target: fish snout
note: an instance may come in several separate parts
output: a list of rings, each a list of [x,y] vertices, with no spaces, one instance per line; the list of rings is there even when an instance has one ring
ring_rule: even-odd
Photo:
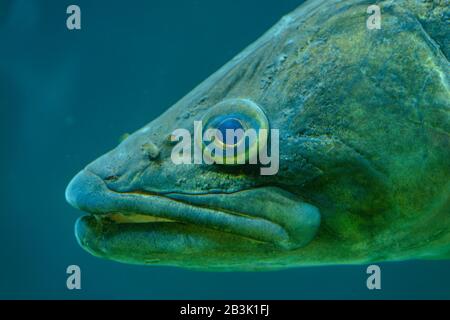
[[[141,134],[135,134],[130,136],[114,149],[100,157],[88,165],[71,180],[66,189],[65,196],[68,203],[79,210],[86,211],[93,213],[103,213],[108,209],[111,202],[111,192],[127,192],[134,187],[135,177],[160,158],[160,148],[148,138]]]
[[[129,137],[116,148],[97,159],[86,167],[87,171],[91,172],[102,179],[109,186],[122,191],[129,187],[131,182],[135,176],[147,168],[153,162],[157,161],[160,157],[160,148],[146,137],[137,134]]]
[[[65,192],[65,196],[68,203],[75,208],[84,211],[97,212],[96,208],[100,207],[104,208],[107,198],[105,196],[107,193],[104,181],[96,175],[86,170],[81,170],[71,181],[67,187]]]

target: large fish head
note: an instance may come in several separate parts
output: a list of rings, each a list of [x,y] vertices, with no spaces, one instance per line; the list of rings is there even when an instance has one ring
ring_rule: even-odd
[[[442,160],[448,137],[437,135],[434,143],[435,157],[418,163],[418,154],[424,153],[424,136],[417,137],[416,113],[410,105],[422,84],[413,82],[401,88],[402,102],[396,98],[395,81],[413,81],[411,74],[432,74],[429,79],[435,86],[423,91],[424,102],[439,91],[443,98],[435,104],[445,105],[446,87],[438,83],[442,75],[439,57],[429,59],[427,68],[410,54],[397,55],[411,46],[402,37],[410,37],[416,47],[416,54],[428,54],[433,50],[418,43],[420,28],[419,23],[394,24],[397,14],[385,15],[385,29],[374,34],[366,28],[367,4],[363,1],[310,1],[283,19],[263,36],[159,117],[127,138],[118,147],[91,163],[72,180],[66,191],[67,202],[89,214],[76,221],[76,236],[81,246],[94,255],[128,263],[177,266],[213,270],[261,270],[300,265],[364,262],[391,258],[405,246],[414,247],[402,229],[409,223],[412,230],[419,215],[408,216],[403,209],[418,213],[423,207],[422,196],[416,191],[421,181],[433,186],[426,191],[429,198],[447,183],[443,174]],[[209,128],[224,132],[228,129],[254,129],[258,134],[256,139],[243,144],[245,164],[217,163],[212,155],[195,159],[196,151],[206,151],[207,145],[203,135]],[[437,108],[428,120],[438,122],[443,113]],[[410,69],[398,71],[397,63],[406,63]],[[380,69],[388,75],[386,82],[380,82]],[[259,161],[265,149],[271,161]],[[216,134],[210,143],[222,142]],[[401,33],[401,28],[411,28],[411,33]],[[376,90],[373,96],[367,96],[367,90]],[[256,163],[248,163],[257,154]],[[259,135],[265,129],[268,136]]]

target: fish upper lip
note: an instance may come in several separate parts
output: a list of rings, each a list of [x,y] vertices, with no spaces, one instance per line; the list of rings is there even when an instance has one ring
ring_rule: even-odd
[[[73,178],[66,190],[66,199],[73,207],[95,215],[107,215],[113,213],[119,213],[127,215],[140,214],[203,227],[221,232],[226,232],[259,241],[283,245],[285,243],[289,243],[289,236],[284,228],[274,222],[261,218],[220,209],[199,206],[188,202],[177,200],[166,195],[137,193],[119,193],[109,189],[103,179],[91,171],[84,169]]]

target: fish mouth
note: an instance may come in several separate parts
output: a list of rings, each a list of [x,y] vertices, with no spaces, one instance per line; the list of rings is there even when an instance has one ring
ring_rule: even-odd
[[[291,194],[275,187],[264,187],[227,194],[183,194],[179,193],[155,194],[140,191],[126,192],[118,192],[111,190],[99,176],[86,169],[75,176],[66,189],[66,199],[74,207],[87,213],[77,221],[75,231],[77,239],[81,246],[96,256],[110,257],[120,256],[123,250],[129,250],[124,256],[130,259],[129,248],[134,248],[138,251],[165,253],[172,252],[184,253],[211,249],[238,250],[242,245],[246,248],[266,246],[278,250],[290,250],[303,246],[313,238],[321,217],[315,208],[304,203]]]

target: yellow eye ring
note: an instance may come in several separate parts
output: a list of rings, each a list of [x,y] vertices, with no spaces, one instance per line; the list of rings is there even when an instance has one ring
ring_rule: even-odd
[[[205,145],[203,132],[211,129],[221,133],[230,127],[235,133],[234,139],[237,132],[245,134],[240,139],[231,144],[225,139],[220,139],[216,135],[212,143],[214,148],[222,150],[223,154],[218,156],[205,153],[202,155],[210,162],[220,164],[242,164],[242,162],[253,163],[258,154],[258,150],[266,147],[269,127],[269,122],[263,110],[257,104],[250,100],[246,99],[230,99],[221,102],[212,107],[203,117],[201,121],[202,126],[197,126],[195,134],[197,138],[195,143],[200,151],[211,147]],[[231,148],[239,153],[233,152],[233,155],[229,155],[226,150]],[[246,142],[248,138],[249,144],[246,148]]]

